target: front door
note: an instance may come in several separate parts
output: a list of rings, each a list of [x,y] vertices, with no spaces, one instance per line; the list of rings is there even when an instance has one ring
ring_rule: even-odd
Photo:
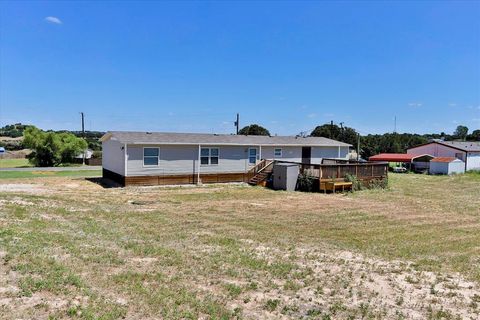
[[[302,147],[302,163],[309,164],[311,163],[311,147]]]

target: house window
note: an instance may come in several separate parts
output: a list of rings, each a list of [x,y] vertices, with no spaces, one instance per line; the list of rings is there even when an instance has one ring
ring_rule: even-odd
[[[274,150],[274,154],[275,158],[283,157],[282,156],[282,149],[280,148],[275,148]]]
[[[217,148],[201,148],[201,165],[218,165],[219,161],[219,149]]]
[[[144,166],[158,166],[159,162],[159,148],[149,148],[145,147],[143,150],[143,162]]]
[[[255,148],[249,148],[249,164],[253,164],[252,165],[256,164],[257,156],[257,149]]]

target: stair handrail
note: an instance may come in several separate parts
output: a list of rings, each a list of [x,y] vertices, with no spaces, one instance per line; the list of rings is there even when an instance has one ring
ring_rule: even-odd
[[[265,165],[256,172],[259,173],[265,170],[274,163],[274,160],[270,160],[264,159]],[[268,161],[268,165],[267,163]]]
[[[274,160],[272,160],[262,159],[259,163],[254,166],[250,171],[251,172],[255,175],[261,172],[274,163]]]

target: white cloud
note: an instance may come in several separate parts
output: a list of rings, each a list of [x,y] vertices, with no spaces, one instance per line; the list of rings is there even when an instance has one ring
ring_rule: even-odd
[[[60,25],[60,24],[64,23],[58,18],[53,16],[49,16],[45,18],[45,21],[49,23],[56,24]]]
[[[409,105],[407,106],[414,107],[421,107],[423,104],[419,102],[411,102],[407,104]]]
[[[456,107],[457,105],[457,103],[449,103],[449,106],[452,107]]]
[[[306,116],[309,118],[314,118],[318,115],[315,113],[311,113]]]

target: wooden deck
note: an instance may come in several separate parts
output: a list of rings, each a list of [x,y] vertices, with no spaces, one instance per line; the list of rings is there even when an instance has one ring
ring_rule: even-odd
[[[334,189],[342,188],[344,189],[351,188],[351,184],[348,186],[342,183],[346,182],[347,175],[355,176],[358,181],[367,186],[374,181],[385,181],[388,177],[388,163],[382,162],[367,162],[365,163],[355,162],[353,163],[310,164],[304,163],[295,163],[300,165],[300,174],[309,175],[319,180],[319,184],[318,184],[320,191],[334,191]],[[276,162],[294,163],[296,162],[278,161]]]

